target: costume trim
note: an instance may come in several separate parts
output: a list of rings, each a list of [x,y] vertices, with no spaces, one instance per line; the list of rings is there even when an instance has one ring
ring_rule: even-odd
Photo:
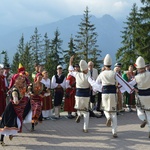
[[[90,97],[90,88],[82,89],[80,88],[76,88],[76,96],[83,97]]]
[[[106,85],[102,87],[102,94],[115,94],[116,92],[116,86],[114,85]]]
[[[138,92],[139,96],[150,96],[150,88],[145,90],[141,89],[143,90],[139,89]]]

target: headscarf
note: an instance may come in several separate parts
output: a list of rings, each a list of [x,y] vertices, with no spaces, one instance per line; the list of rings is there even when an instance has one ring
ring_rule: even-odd
[[[41,75],[42,77],[42,74],[41,73],[37,73],[35,77],[34,81],[35,83],[37,81],[37,77]]]
[[[10,88],[8,89],[12,88],[15,83],[15,80],[21,75],[19,74],[14,74],[12,77],[8,88]]]

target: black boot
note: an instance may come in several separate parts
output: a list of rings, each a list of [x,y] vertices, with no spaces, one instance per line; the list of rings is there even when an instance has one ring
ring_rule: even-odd
[[[4,136],[5,135],[1,134],[1,138],[0,143],[2,146],[5,146],[4,140]]]
[[[34,123],[32,123],[31,132],[35,131],[34,130]]]

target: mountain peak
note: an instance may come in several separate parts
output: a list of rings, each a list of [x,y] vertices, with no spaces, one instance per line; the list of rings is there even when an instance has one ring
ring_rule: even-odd
[[[102,21],[112,22],[116,21],[115,18],[114,18],[110,15],[106,14],[101,17]]]

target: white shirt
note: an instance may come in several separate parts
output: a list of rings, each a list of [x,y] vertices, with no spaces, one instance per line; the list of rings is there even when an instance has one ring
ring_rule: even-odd
[[[57,87],[58,86],[58,82],[57,84],[56,81],[55,74],[52,78],[51,83],[51,88],[53,89]],[[64,88],[65,90],[66,84],[66,78],[64,78],[63,82],[60,84],[62,88]],[[60,77],[59,74],[58,76]]]
[[[50,80],[49,78],[46,79],[42,78],[41,83],[42,83],[48,88],[50,88],[50,83],[51,85]]]

